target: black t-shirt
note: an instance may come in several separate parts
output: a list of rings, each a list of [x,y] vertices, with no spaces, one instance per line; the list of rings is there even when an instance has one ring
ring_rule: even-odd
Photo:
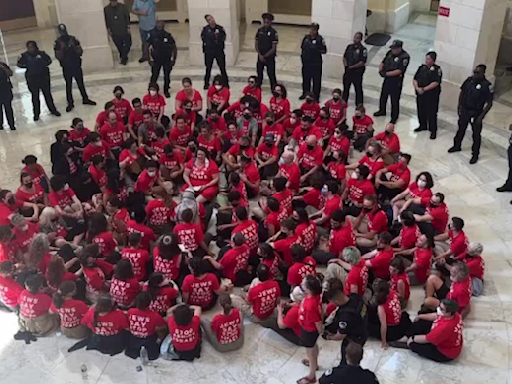
[[[479,80],[470,77],[461,85],[462,98],[461,105],[464,110],[481,112],[483,109],[485,104],[493,100],[493,93],[494,93],[492,85],[488,80],[484,78]]]
[[[155,29],[150,34],[148,40],[148,44],[153,47],[152,55],[154,60],[159,61],[168,60],[172,57],[172,53],[176,44],[175,40],[171,34],[164,30],[160,31]]]
[[[347,335],[347,338],[363,343],[367,338],[367,309],[366,305],[360,296],[356,294],[350,294],[348,303],[335,309],[325,321],[327,331],[332,334],[338,333]]]
[[[325,372],[319,380],[319,384],[379,384],[378,380],[373,372],[364,369],[359,366],[341,365]]]
[[[263,55],[267,54],[272,48],[274,42],[278,43],[278,32],[272,27],[268,28],[262,27],[258,29],[256,35],[256,39],[258,46],[259,52]],[[273,56],[268,58],[275,57],[275,53]]]
[[[366,63],[368,54],[367,49],[362,45],[351,44],[348,45],[344,54],[344,57],[347,63],[347,66],[352,66],[360,62]],[[359,68],[353,69],[346,69],[351,71],[362,70],[364,71],[365,67],[364,66]]]
[[[414,77],[420,87],[425,87],[434,82],[441,83],[442,79],[442,71],[439,66],[434,64],[433,66],[429,67],[423,63],[418,69]],[[440,92],[440,86],[433,89],[432,91]]]

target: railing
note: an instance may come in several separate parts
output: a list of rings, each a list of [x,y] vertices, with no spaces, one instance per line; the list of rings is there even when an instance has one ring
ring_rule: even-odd
[[[5,59],[4,63],[5,62],[8,66],[9,64],[9,60],[7,54],[7,50],[6,50],[4,38],[2,29],[0,29],[0,42],[2,46],[3,55]]]

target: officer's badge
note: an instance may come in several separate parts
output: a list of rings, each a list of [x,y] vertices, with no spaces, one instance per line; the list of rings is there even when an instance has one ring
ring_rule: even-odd
[[[312,40],[312,43],[316,45],[317,41],[316,40]]]
[[[440,67],[438,70],[438,75],[441,76],[442,76],[442,71]]]
[[[405,66],[408,65],[408,59],[404,59],[403,61],[403,65]]]
[[[432,71],[436,70],[435,69],[435,67],[433,66],[429,69]]]
[[[481,85],[479,84],[477,84],[476,87],[477,90],[480,90],[481,89]]]
[[[329,376],[333,373],[333,369],[331,369],[333,368],[329,369],[325,372],[325,376]]]
[[[347,323],[345,322],[339,322],[339,329],[346,329],[347,327]]]
[[[489,91],[492,93],[494,93],[494,87],[491,83],[489,86]]]
[[[394,59],[395,62],[398,62],[399,60],[398,56],[397,58],[396,56]]]
[[[37,59],[41,59],[42,57],[42,56],[38,54],[36,57]]]
[[[355,53],[358,54],[360,53],[360,50],[358,49],[356,49]]]
[[[272,35],[271,34],[271,32],[268,32],[268,36]]]
[[[168,38],[164,38],[163,41],[165,43],[169,42],[168,41]]]
[[[363,49],[363,56],[366,57],[367,55],[367,50],[365,49]]]

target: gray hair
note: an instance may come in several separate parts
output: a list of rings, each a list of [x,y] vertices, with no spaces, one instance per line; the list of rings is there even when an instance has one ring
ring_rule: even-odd
[[[43,258],[50,250],[50,243],[47,235],[43,233],[40,233],[34,237],[30,245],[29,256],[29,261],[32,266],[36,267]]]
[[[20,222],[26,219],[25,218],[25,217],[18,213],[16,213],[12,215],[11,219],[11,223],[14,227],[15,226]]]
[[[469,256],[478,256],[482,254],[484,249],[483,245],[479,242],[472,242],[468,245],[467,252]]]
[[[344,249],[342,253],[342,258],[347,262],[350,264],[355,265],[359,264],[361,259],[361,255],[360,251],[356,247],[350,246]]]

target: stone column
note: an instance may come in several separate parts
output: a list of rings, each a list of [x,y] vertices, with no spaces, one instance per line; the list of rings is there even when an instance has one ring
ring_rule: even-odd
[[[367,0],[313,0],[312,7],[312,21],[320,24],[320,28],[319,32],[324,38],[326,42],[328,52],[324,57],[324,76],[335,78],[342,78],[344,71],[342,60],[346,46],[352,42],[353,36],[356,32],[364,32],[366,23]]]
[[[487,76],[490,81],[494,82],[494,73],[507,6],[507,0],[441,0],[440,6],[451,9],[448,17],[438,15],[435,46],[438,56],[438,63],[443,69],[442,104],[452,108],[457,106],[459,87],[466,78],[472,74],[472,69],[479,64],[487,64]]]
[[[94,71],[113,68],[113,58],[106,28],[103,10],[104,5],[102,0],[56,0],[57,13],[59,22],[66,24],[69,33],[77,37],[82,45],[84,51],[83,58],[83,67],[85,71]]]
[[[189,44],[189,54],[190,64],[204,66],[204,58],[202,48],[201,32],[206,23],[204,17],[207,13],[213,15],[219,25],[222,25],[225,29],[227,37],[225,46],[226,62],[228,66],[234,65],[238,57],[240,44],[239,39],[239,25],[240,21],[239,0],[188,0],[190,37]]]

